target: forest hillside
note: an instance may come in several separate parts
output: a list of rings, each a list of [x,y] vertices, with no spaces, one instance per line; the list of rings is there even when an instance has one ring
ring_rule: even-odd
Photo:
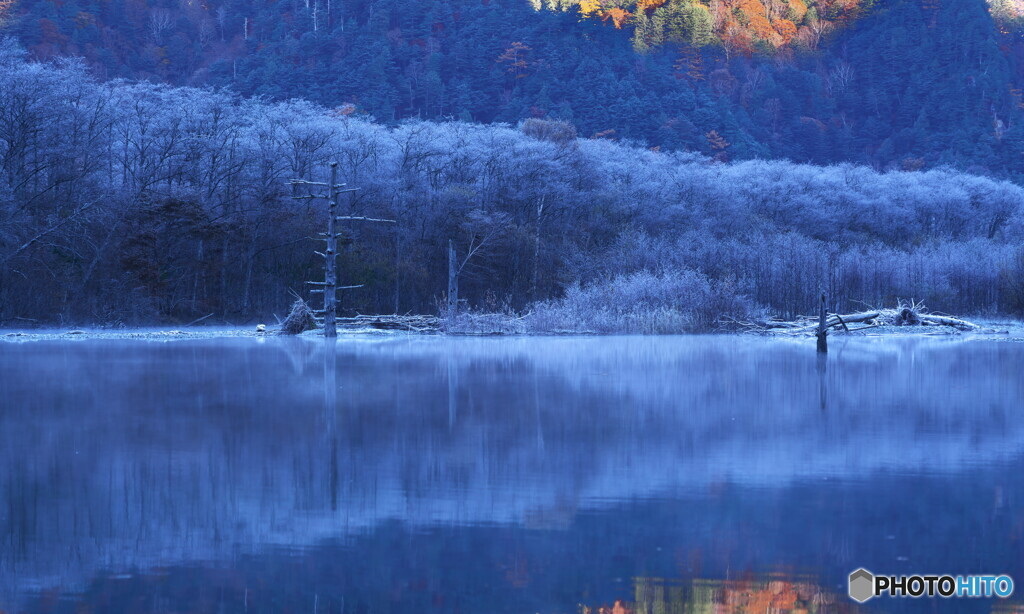
[[[304,100],[278,101],[243,97],[227,91],[128,81],[98,81],[83,61],[36,62],[12,39],[0,44],[0,322],[6,325],[52,322],[187,322],[210,315],[237,322],[285,314],[293,290],[308,297],[305,280],[322,279],[322,260],[314,254],[326,218],[321,201],[293,200],[289,179],[325,180],[329,161],[338,161],[343,180],[360,190],[346,197],[346,212],[395,219],[397,225],[346,225],[345,248],[339,260],[341,282],[364,285],[341,299],[344,313],[436,313],[446,287],[448,240],[460,255],[460,294],[472,308],[521,312],[561,301],[562,312],[591,307],[608,311],[640,305],[664,311],[686,302],[688,328],[710,327],[721,313],[806,313],[823,285],[840,311],[899,298],[923,299],[934,310],[968,314],[1024,315],[1024,190],[1015,184],[949,169],[883,171],[847,163],[824,167],[761,159],[725,163],[704,155],[581,137],[569,123],[532,118],[515,125],[412,120],[389,125]]]
[[[695,152],[725,160],[768,158],[823,164],[850,162],[882,169],[918,170],[945,166],[1019,180],[1024,174],[1024,6],[1017,0],[739,0],[272,0],[256,3],[234,0],[0,0],[0,20],[36,60],[82,56],[91,74],[103,80],[123,78],[179,85],[229,87],[240,94],[278,101],[300,98],[392,125],[407,118],[514,124],[532,118],[571,122],[582,136],[634,141],[648,147]]]

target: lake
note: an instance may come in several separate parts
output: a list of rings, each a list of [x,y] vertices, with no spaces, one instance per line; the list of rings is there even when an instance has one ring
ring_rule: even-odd
[[[880,573],[1005,573],[1024,583],[1024,344],[955,338],[834,339],[826,360],[815,355],[812,341],[702,335],[697,337],[475,338],[416,337],[341,339],[248,338],[177,341],[80,340],[0,343],[0,612],[517,612],[782,612],[1024,611],[1024,586],[1009,600],[874,599],[859,607],[846,596],[846,577],[859,566]]]

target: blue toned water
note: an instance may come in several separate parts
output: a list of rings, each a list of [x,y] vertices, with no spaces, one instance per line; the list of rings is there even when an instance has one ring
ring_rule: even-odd
[[[0,610],[39,612],[596,612],[603,606],[631,612],[898,611],[990,611],[1015,605],[1005,601],[874,600],[858,607],[845,596],[845,575],[861,565],[878,573],[1008,573],[1024,584],[1024,344],[979,340],[912,338],[837,340],[823,361],[806,342],[734,337],[470,338],[416,337],[384,340],[232,339],[159,342],[103,340],[45,341],[0,346]]]

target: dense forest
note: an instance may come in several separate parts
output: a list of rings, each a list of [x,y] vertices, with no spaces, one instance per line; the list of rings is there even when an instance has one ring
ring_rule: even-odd
[[[436,312],[446,286],[448,240],[453,240],[460,261],[461,295],[475,309],[532,311],[551,329],[587,316],[593,329],[664,331],[709,328],[719,314],[805,313],[823,284],[839,309],[912,297],[951,313],[1024,314],[1024,190],[1012,183],[946,169],[883,172],[849,163],[826,167],[760,160],[724,163],[696,153],[662,150],[579,136],[569,123],[530,118],[516,126],[410,120],[391,126],[305,101],[276,102],[239,96],[227,91],[94,79],[82,61],[34,62],[11,39],[0,45],[0,321],[7,325],[36,321],[115,322],[189,321],[211,314],[237,323],[281,313],[290,305],[289,288],[305,295],[304,280],[323,278],[315,237],[325,227],[323,202],[292,199],[290,178],[325,179],[329,161],[338,161],[344,181],[361,189],[346,196],[346,211],[398,220],[396,225],[346,225],[346,249],[339,259],[342,282],[366,285],[343,295],[345,312]],[[643,328],[647,314],[668,323],[662,328]]]
[[[726,160],[777,158],[821,164],[852,162],[880,169],[925,169],[945,166],[1019,180],[1024,174],[1024,9],[1004,0],[848,0],[273,0],[257,3],[234,0],[2,0],[0,18],[36,60],[81,55],[92,74],[101,79],[126,78],[193,86],[228,86],[240,95],[282,100],[300,98],[392,125],[406,118],[516,123],[528,118],[569,121],[583,136],[635,141],[650,147],[700,153]]]

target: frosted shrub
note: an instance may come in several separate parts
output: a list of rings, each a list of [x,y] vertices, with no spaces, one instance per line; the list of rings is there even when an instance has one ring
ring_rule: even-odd
[[[726,326],[723,318],[754,319],[762,317],[762,311],[738,292],[733,282],[715,281],[700,273],[689,270],[670,271],[658,274],[645,270],[582,286],[577,284],[570,287],[563,298],[536,304],[527,325],[536,332],[566,331],[612,333],[666,334],[709,331]]]

